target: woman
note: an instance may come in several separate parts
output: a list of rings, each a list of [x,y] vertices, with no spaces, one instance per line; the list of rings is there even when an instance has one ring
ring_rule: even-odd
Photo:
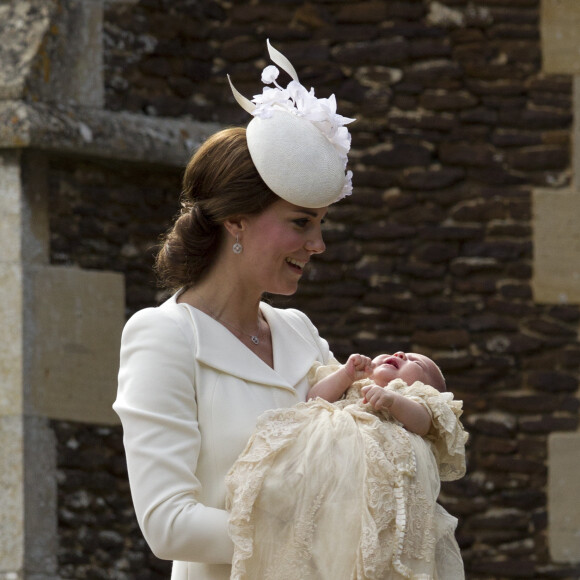
[[[144,309],[131,318],[123,332],[118,396],[113,408],[121,417],[132,494],[138,521],[151,549],[160,558],[174,560],[172,580],[211,580],[229,578],[234,547],[227,530],[228,515],[225,509],[225,476],[253,433],[258,416],[268,409],[288,407],[305,400],[309,389],[307,376],[312,365],[334,362],[328,346],[306,316],[297,310],[278,310],[260,301],[264,293],[293,295],[309,258],[325,250],[320,228],[329,205],[351,192],[350,172],[344,173],[350,138],[344,124],[349,121],[335,114],[335,99],[318,99],[299,84],[295,71],[287,59],[268,45],[271,58],[293,78],[285,90],[276,83],[277,68],[266,67],[262,79],[273,86],[250,102],[232,88],[237,101],[254,116],[247,129],[229,129],[212,136],[191,159],[184,176],[183,207],[157,258],[157,271],[166,285],[176,293],[160,307]]]

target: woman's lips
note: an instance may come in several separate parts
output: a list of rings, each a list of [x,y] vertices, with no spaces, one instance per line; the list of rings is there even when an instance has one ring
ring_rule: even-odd
[[[291,258],[287,258],[286,261],[290,266],[301,272],[302,272],[306,264],[306,262],[301,261]]]

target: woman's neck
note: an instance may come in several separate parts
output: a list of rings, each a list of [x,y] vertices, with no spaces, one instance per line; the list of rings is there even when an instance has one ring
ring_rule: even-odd
[[[257,292],[252,294],[243,292],[241,286],[237,286],[230,281],[223,283],[208,279],[201,282],[183,292],[178,298],[178,302],[184,302],[203,312],[221,324],[231,332],[269,366],[273,368],[273,349],[270,329],[267,321],[260,311],[260,296]]]
[[[229,323],[243,329],[254,329],[260,316],[259,306],[260,302],[260,296],[249,296],[237,291],[238,290],[230,285],[215,285],[211,283],[203,282],[188,289],[179,296],[178,302],[185,302],[204,312],[219,321]]]

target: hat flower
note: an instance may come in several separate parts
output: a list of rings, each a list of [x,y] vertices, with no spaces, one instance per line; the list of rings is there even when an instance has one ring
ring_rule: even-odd
[[[336,98],[334,94],[327,98],[317,98],[312,87],[309,92],[297,79],[292,79],[285,90],[276,81],[279,75],[279,69],[273,65],[269,65],[262,72],[261,79],[263,83],[268,85],[273,84],[276,88],[264,87],[262,93],[254,96],[251,101],[257,106],[251,113],[255,116],[261,118],[270,118],[276,109],[281,109],[311,121],[328,139],[337,150],[346,168],[351,142],[351,136],[345,125],[356,120],[336,114],[337,107]],[[353,191],[351,182],[352,172],[349,177],[347,173],[343,196],[348,195]]]
[[[279,74],[279,69],[273,65],[269,65],[262,71],[261,79],[264,84],[276,84],[280,88],[275,82]]]

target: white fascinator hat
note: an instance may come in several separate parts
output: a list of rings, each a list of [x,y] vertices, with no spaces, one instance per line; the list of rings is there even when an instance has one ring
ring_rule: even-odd
[[[263,70],[261,80],[266,86],[261,94],[255,95],[251,101],[237,91],[228,77],[233,94],[239,105],[254,117],[247,126],[246,135],[250,155],[258,172],[268,187],[279,196],[290,203],[307,208],[325,207],[352,193],[352,172],[346,170],[348,152],[350,148],[351,137],[345,125],[353,121],[336,113],[336,99],[333,94],[328,98],[316,98],[312,87],[309,92],[300,84],[296,71],[288,59],[266,41],[270,59],[290,76],[292,80],[285,89],[276,82],[280,70],[271,64]]]

